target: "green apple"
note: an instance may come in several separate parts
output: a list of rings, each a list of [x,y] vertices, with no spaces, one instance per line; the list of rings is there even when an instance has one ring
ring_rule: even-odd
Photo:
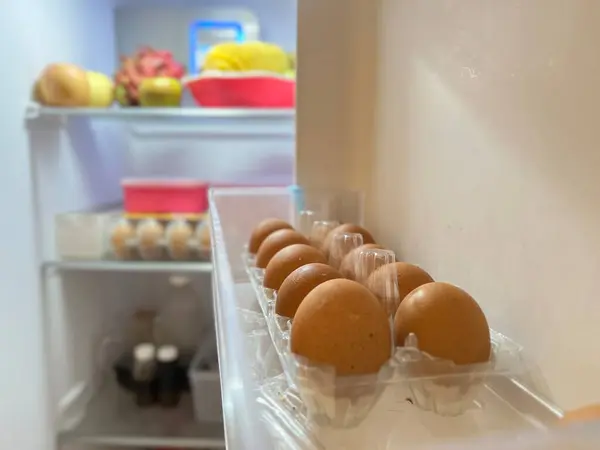
[[[166,77],[158,77],[154,78],[147,78],[143,80],[140,86],[140,105],[144,107],[175,107],[180,106],[182,95],[182,84],[178,79]]]

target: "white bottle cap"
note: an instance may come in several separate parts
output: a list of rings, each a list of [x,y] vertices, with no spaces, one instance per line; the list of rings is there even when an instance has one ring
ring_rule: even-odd
[[[178,350],[175,346],[167,345],[163,346],[159,347],[158,351],[157,358],[159,362],[172,362],[178,359]]]
[[[149,343],[143,343],[137,345],[134,349],[134,356],[135,360],[142,361],[149,361],[155,359],[156,353],[156,348],[153,344]]]

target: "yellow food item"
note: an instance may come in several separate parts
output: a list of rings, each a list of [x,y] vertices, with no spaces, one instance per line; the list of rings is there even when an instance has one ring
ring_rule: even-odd
[[[206,56],[203,67],[204,70],[234,71],[265,71],[274,72],[280,74],[285,74],[291,69],[289,56],[283,49],[276,45],[258,41],[250,41],[241,43],[230,42],[218,44],[211,48]]]
[[[140,105],[144,107],[173,107],[180,106],[182,95],[182,87],[181,83],[178,79],[166,77],[157,77],[155,78],[146,78],[142,80],[140,87]]]
[[[37,81],[34,90],[34,98],[43,105],[59,107],[84,107],[90,105],[90,84],[85,70],[73,64],[60,63],[51,64],[45,68]]]
[[[105,108],[110,106],[114,101],[115,93],[113,81],[107,76],[101,73],[89,71],[86,73],[90,89],[90,100],[88,106],[98,108]]]
[[[297,60],[296,53],[292,52],[289,52],[288,55],[289,64],[290,68],[289,70],[295,73],[295,71],[297,67]]]

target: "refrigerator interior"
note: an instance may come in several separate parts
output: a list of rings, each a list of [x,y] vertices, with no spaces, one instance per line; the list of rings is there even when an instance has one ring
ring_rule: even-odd
[[[306,68],[299,75],[299,83],[313,83],[300,99],[298,117],[298,183],[309,186],[347,186],[368,191],[366,223],[373,233],[406,260],[419,264],[439,280],[450,281],[468,290],[484,307],[492,325],[521,343],[539,366],[555,401],[566,410],[599,400],[600,389],[596,381],[600,368],[593,356],[598,351],[597,326],[600,309],[596,307],[599,240],[596,200],[600,189],[597,174],[599,137],[596,116],[600,62],[595,46],[600,5],[592,0],[560,1],[383,1],[379,4],[356,1],[328,1],[317,13],[311,1],[299,5],[299,56]],[[305,51],[304,43],[320,39],[331,30],[320,17],[331,15],[344,4],[346,13],[339,16],[339,30],[350,29],[363,40],[362,46],[348,38],[328,42],[326,48]],[[318,80],[315,65],[326,55],[336,55],[331,68]],[[326,165],[337,168],[334,174],[313,167],[323,161],[324,147],[329,146]],[[317,98],[332,109],[315,120]],[[309,135],[317,120],[324,131],[317,139]],[[342,87],[334,81],[344,71],[348,82]],[[361,106],[347,107],[357,98],[362,100]]]
[[[24,194],[18,198],[24,209],[17,217],[22,248],[14,248],[21,257],[16,265],[34,281],[25,295],[36,307],[15,312],[14,321],[23,314],[36,323],[26,325],[31,359],[39,358],[45,365],[28,372],[45,392],[30,400],[37,410],[48,411],[40,419],[39,445],[24,448],[49,448],[54,444],[68,446],[89,444],[223,448],[222,425],[194,424],[192,408],[188,398],[182,407],[187,417],[178,418],[179,412],[147,414],[140,420],[128,397],[104,390],[111,377],[111,363],[117,356],[129,319],[136,308],[148,306],[162,307],[168,300],[168,275],[179,270],[157,265],[151,272],[137,266],[99,265],[90,270],[59,265],[55,247],[55,215],[118,206],[122,196],[120,180],[126,177],[160,178],[165,177],[195,178],[220,183],[287,185],[293,182],[295,139],[294,112],[266,114],[256,111],[206,111],[183,109],[181,113],[149,115],[103,111],[84,113],[39,110],[28,106],[30,87],[38,71],[52,61],[68,61],[112,76],[119,63],[119,53],[130,52],[140,45],[151,44],[187,58],[188,27],[208,7],[239,7],[239,3],[208,2],[98,2],[55,0],[34,6],[38,13],[30,15],[46,34],[49,48],[34,47],[33,39],[19,43],[22,52],[30,56],[33,70],[21,75],[30,86],[21,88],[11,114],[27,113],[26,123],[14,128],[24,133],[12,139],[25,164],[14,187]],[[242,6],[254,13],[261,26],[261,37],[277,43],[291,51],[295,48],[295,2],[248,1]],[[212,330],[211,275],[205,264],[199,273],[186,269],[198,294],[198,307],[206,320],[198,326],[204,330]],[[12,6],[7,14],[15,21],[22,19],[27,11]],[[30,439],[17,430],[8,438],[11,443]],[[28,267],[34,254],[36,267]],[[31,177],[23,175],[30,169]]]

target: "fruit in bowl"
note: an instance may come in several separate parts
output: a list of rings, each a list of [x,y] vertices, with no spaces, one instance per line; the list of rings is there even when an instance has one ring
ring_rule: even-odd
[[[287,71],[293,68],[292,63],[287,53],[280,47],[276,45],[264,42],[256,41],[250,41],[241,43],[231,42],[227,42],[215,45],[210,49],[205,58],[203,65],[203,70],[214,71],[212,70],[233,72],[254,71],[262,71],[283,74]]]
[[[116,97],[118,102],[123,106],[139,106],[141,102],[140,95],[142,82],[146,79],[156,79],[165,78],[179,80],[185,75],[185,69],[182,64],[175,60],[171,52],[163,50],[158,50],[148,47],[144,47],[137,52],[133,57],[121,57],[121,67],[115,75],[116,91]],[[150,87],[150,91],[154,90]]]
[[[139,92],[140,105],[143,107],[176,107],[181,105],[182,87],[181,83],[178,79],[166,77],[158,77],[156,78],[146,78],[141,82]]]

